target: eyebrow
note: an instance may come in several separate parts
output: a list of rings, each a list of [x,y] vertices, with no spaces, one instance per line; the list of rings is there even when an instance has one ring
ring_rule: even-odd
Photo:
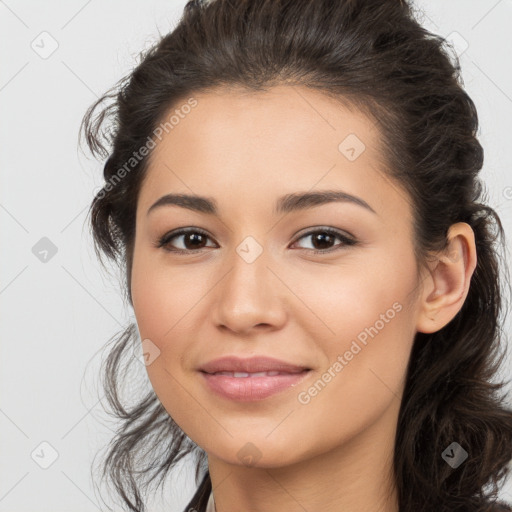
[[[276,202],[274,210],[274,214],[289,213],[295,211],[299,211],[334,202],[350,203],[358,205],[376,214],[375,210],[365,201],[358,197],[339,190],[323,190],[325,191],[307,192],[299,192],[287,194],[279,198]],[[219,212],[216,200],[210,197],[186,194],[167,194],[158,199],[147,211],[147,215],[156,209],[170,205],[184,208],[201,213],[218,216]]]

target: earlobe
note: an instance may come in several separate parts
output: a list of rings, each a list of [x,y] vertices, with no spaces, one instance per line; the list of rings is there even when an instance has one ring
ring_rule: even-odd
[[[418,332],[431,333],[440,330],[452,320],[461,309],[469,291],[470,282],[475,268],[477,259],[474,233],[470,225],[462,221],[451,226],[447,234],[448,243],[446,248],[437,257],[430,270],[430,274],[426,279],[428,286],[424,286],[416,328]]]

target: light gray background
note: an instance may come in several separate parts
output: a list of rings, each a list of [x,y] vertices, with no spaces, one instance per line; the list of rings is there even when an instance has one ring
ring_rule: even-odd
[[[2,240],[0,276],[1,338],[0,454],[0,511],[94,512],[100,508],[88,475],[93,457],[112,434],[102,422],[101,393],[96,377],[101,355],[100,348],[134,315],[122,301],[114,276],[103,274],[95,258],[85,217],[94,192],[101,183],[101,164],[77,151],[78,125],[88,106],[136,64],[136,55],[175,25],[186,2],[166,0],[137,1],[119,0],[28,1],[0,0],[1,65],[0,69],[1,149],[0,221]],[[477,105],[481,124],[480,139],[485,149],[484,179],[488,185],[490,203],[503,219],[508,236],[512,236],[512,67],[510,63],[512,12],[512,0],[421,0],[416,3],[425,11],[423,25],[437,33],[451,37],[460,56],[466,88]],[[166,489],[164,503],[156,500],[150,511],[181,512],[194,490],[191,467],[185,467],[177,491]],[[57,252],[44,263],[33,254],[33,247],[45,236],[55,245]],[[46,470],[33,460],[50,463],[52,450],[41,442],[49,443],[59,456]],[[512,483],[507,484],[500,495],[512,502]],[[508,360],[505,372],[512,373],[512,362]],[[59,47],[48,57],[53,44]]]

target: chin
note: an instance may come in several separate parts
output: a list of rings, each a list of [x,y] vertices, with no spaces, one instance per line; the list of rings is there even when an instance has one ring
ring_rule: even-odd
[[[297,452],[297,442],[292,442],[289,446],[277,439],[271,442],[262,435],[251,439],[250,435],[245,435],[242,439],[238,440],[230,439],[230,442],[226,445],[216,442],[212,451],[208,451],[208,446],[204,448],[208,455],[223,460],[226,464],[265,469],[276,468],[290,465],[300,461],[304,454]]]

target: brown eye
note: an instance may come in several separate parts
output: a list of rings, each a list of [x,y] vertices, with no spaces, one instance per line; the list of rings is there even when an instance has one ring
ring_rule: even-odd
[[[189,228],[165,234],[157,243],[156,246],[170,252],[181,254],[194,253],[208,247],[206,244],[210,238],[208,234],[197,228]],[[345,235],[338,231],[331,228],[324,228],[311,231],[301,236],[298,240],[310,238],[313,248],[304,248],[316,254],[323,254],[341,249],[347,246],[352,246],[357,244],[356,240]],[[180,240],[181,247],[176,247],[174,240]],[[342,242],[335,245],[336,239]]]
[[[163,236],[158,242],[157,246],[171,252],[188,253],[203,249],[205,246],[206,240],[210,237],[204,232],[197,229],[187,229],[169,233]],[[172,240],[182,238],[181,247],[176,248],[171,245]]]
[[[344,247],[345,246],[351,246],[357,243],[354,239],[348,237],[334,229],[328,228],[322,228],[307,233],[300,237],[299,240],[310,238],[313,246],[311,250],[315,253],[324,253],[334,251]],[[336,239],[341,240],[341,243],[334,246],[332,245]]]

